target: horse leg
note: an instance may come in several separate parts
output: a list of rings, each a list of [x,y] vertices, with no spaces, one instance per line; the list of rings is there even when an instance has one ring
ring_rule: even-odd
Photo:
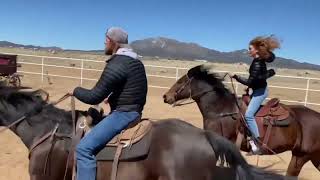
[[[298,156],[292,155],[292,156],[287,172],[287,174],[285,175],[290,176],[298,176],[303,166],[306,162],[310,160],[311,159],[307,156]]]

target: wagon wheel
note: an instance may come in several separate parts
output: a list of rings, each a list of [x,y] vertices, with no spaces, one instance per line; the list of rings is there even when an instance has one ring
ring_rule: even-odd
[[[9,77],[9,84],[15,87],[20,87],[21,85],[21,80],[19,76],[17,75],[13,75]]]
[[[7,80],[3,78],[0,77],[0,87],[5,86],[7,86]]]

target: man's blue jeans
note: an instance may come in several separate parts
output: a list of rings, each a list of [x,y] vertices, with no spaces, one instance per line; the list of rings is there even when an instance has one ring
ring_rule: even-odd
[[[253,90],[252,97],[247,109],[245,116],[246,121],[248,125],[249,129],[252,134],[252,136],[256,138],[260,137],[259,132],[259,130],[256,122],[255,115],[259,109],[260,107],[260,106],[267,97],[268,95],[268,89],[266,88],[263,88],[259,89]]]
[[[109,141],[123,130],[132,122],[138,119],[140,115],[138,112],[126,112],[114,111],[110,114],[100,122],[81,140],[76,149],[77,169],[77,180],[96,180],[96,160],[95,156],[98,152],[102,150]]]

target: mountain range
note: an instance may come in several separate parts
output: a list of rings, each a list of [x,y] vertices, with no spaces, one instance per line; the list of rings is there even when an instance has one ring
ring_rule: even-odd
[[[28,49],[41,50],[58,51],[63,51],[63,49],[58,47],[53,46],[51,47],[46,47],[31,45],[26,45],[18,44],[7,41],[0,41],[0,47],[3,47],[18,48]]]
[[[141,40],[137,40],[130,43],[131,46],[139,55],[152,57],[172,59],[189,60],[205,60],[210,62],[229,63],[238,63],[240,62],[248,64],[252,61],[252,58],[247,55],[247,50],[239,50],[228,52],[222,52],[212,49],[207,48],[199,45],[195,43],[190,43],[182,42],[172,39],[161,37],[155,38],[149,38]],[[300,62],[296,60],[279,57],[272,63],[272,66],[280,68],[299,69],[320,70],[320,65],[313,64],[304,62]],[[57,52],[62,51],[76,51],[81,52],[100,53],[104,52],[101,50],[84,51],[76,50],[65,50],[59,47],[45,47],[30,45],[26,45],[16,44],[11,42],[5,41],[0,41],[0,47],[9,47],[31,49],[53,51]]]
[[[245,49],[228,52],[222,52],[212,49],[206,48],[197,44],[193,43],[188,43],[177,41],[177,40],[160,37],[156,38],[150,38],[142,40],[132,41],[131,45],[136,52],[141,55],[150,56],[157,56],[163,58],[193,60],[206,60],[210,62],[231,63],[237,63],[242,62],[248,64],[250,64],[252,60]],[[320,70],[320,65],[311,64],[306,62],[302,63],[296,60],[279,57],[272,63],[272,66],[280,68],[301,69]]]

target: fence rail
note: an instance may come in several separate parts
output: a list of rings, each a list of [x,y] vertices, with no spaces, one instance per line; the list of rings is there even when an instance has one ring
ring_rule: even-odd
[[[93,81],[97,81],[97,79],[87,78],[83,77],[83,71],[91,71],[102,72],[102,70],[89,68],[84,68],[84,62],[88,62],[103,63],[103,61],[91,60],[86,59],[68,58],[61,57],[45,56],[40,56],[24,54],[13,54],[19,56],[26,57],[34,57],[41,58],[41,63],[23,62],[18,62],[21,64],[32,65],[37,66],[41,66],[41,72],[18,71],[20,73],[36,75],[41,75],[42,84],[45,76],[60,77],[65,78],[76,79],[80,80],[80,84],[83,85],[83,80]],[[282,101],[292,103],[304,104],[305,106],[310,105],[320,106],[320,103],[314,103],[308,102],[309,92],[320,92],[320,89],[310,89],[310,81],[313,80],[320,81],[320,78],[313,78],[293,76],[276,75],[276,77],[296,79],[301,79],[306,80],[306,87],[304,88],[290,87],[282,86],[268,85],[272,88],[285,89],[305,91],[305,96],[304,101],[300,101],[281,99]],[[44,67],[52,67],[70,69],[75,69],[80,70],[79,76],[69,76],[56,74],[52,74],[44,73]],[[188,70],[188,68],[172,67],[167,66],[151,65],[145,65],[145,67],[171,69],[175,70],[175,76],[167,76],[151,74],[147,74],[148,77],[164,78],[169,79],[173,79],[178,80],[180,76],[179,77],[179,73],[183,70]],[[43,63],[45,59],[57,59],[64,60],[77,61],[81,62],[80,67],[74,67],[57,65],[47,64]],[[149,85],[149,87],[154,88],[164,89],[168,89],[171,87],[153,85]],[[218,73],[226,73],[229,71],[215,71]],[[248,73],[242,72],[232,72],[238,74],[246,74]],[[5,54],[11,54],[13,53],[6,53],[0,52],[0,53]],[[225,83],[230,83],[229,81]],[[238,86],[238,82],[236,85]]]

